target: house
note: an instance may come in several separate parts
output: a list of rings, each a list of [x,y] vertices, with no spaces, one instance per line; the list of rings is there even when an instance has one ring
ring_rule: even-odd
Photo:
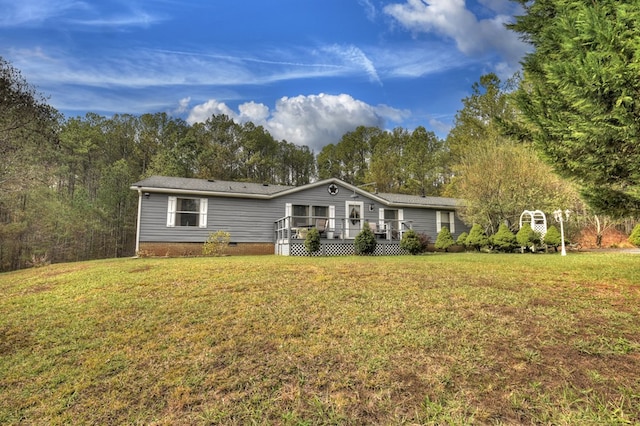
[[[195,255],[201,253],[203,243],[211,233],[221,230],[231,234],[230,254],[260,254],[307,255],[304,245],[304,238],[309,229],[315,227],[320,231],[322,247],[319,255],[345,255],[354,253],[354,239],[367,221],[377,238],[376,254],[401,254],[399,243],[404,232],[410,229],[429,235],[433,242],[442,226],[447,226],[455,237],[468,229],[455,214],[457,200],[443,197],[423,197],[410,195],[373,193],[335,178],[323,180],[296,187],[291,186],[156,176],[132,184],[131,189],[137,191],[139,198],[136,245],[136,252],[157,255]]]

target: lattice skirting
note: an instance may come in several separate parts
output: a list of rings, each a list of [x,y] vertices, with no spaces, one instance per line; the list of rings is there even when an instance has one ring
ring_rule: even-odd
[[[303,243],[294,243],[284,244],[276,244],[283,247],[276,247],[276,254],[295,256],[340,256],[355,255],[354,243],[321,243],[321,247],[319,251],[311,254],[307,252]],[[398,243],[383,243],[378,242],[373,256],[405,255],[410,254],[405,250],[401,249]]]

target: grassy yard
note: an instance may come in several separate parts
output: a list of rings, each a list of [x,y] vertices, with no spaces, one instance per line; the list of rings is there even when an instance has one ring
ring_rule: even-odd
[[[0,424],[225,424],[327,425],[332,424],[640,424],[640,255],[591,253],[568,255],[523,255],[433,254],[419,257],[339,258],[238,257],[187,259],[127,259],[64,264],[0,275]]]

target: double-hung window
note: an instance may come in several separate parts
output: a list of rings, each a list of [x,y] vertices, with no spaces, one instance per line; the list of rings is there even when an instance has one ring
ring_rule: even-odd
[[[292,226],[297,227],[312,226],[316,223],[316,219],[323,218],[328,218],[329,208],[328,206],[320,206],[298,205],[293,205],[292,208],[293,223]]]
[[[208,200],[205,198],[190,198],[174,197],[170,196],[168,199],[167,222],[167,227],[192,227],[207,228],[207,220]]]
[[[448,228],[451,233],[455,233],[455,212],[437,211],[436,214],[436,232],[440,232],[443,226]]]

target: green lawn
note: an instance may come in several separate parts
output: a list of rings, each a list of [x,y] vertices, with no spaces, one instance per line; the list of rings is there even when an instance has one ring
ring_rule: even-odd
[[[413,257],[290,258],[273,256],[175,259],[125,259],[53,265],[37,269],[0,274],[0,424],[238,424],[324,425],[329,424],[640,424],[640,254],[571,254],[565,257],[550,254],[530,255],[440,254]]]

